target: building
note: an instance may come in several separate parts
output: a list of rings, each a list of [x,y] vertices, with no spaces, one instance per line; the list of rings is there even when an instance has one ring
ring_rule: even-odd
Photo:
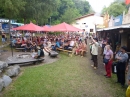
[[[107,28],[105,28],[97,30],[97,31],[99,35],[97,36],[100,36],[102,38],[106,37],[110,37],[112,42],[113,50],[115,50],[117,41],[119,43],[121,43],[121,46],[127,46],[127,50],[130,57],[130,18],[129,20],[130,14],[130,8],[127,14],[122,13],[124,14],[122,15],[120,15],[116,17],[110,19],[110,23],[109,21],[110,26]]]
[[[80,29],[82,29],[89,33],[95,33],[96,32],[96,28],[99,27],[103,27],[100,25],[103,25],[103,17],[101,16],[97,16],[94,14],[87,14],[89,15],[85,15],[75,19],[75,21],[72,25]]]
[[[9,19],[0,18],[0,31],[8,32],[9,31]],[[16,20],[10,20],[11,27],[10,28],[14,28],[25,24],[22,23],[16,23]]]

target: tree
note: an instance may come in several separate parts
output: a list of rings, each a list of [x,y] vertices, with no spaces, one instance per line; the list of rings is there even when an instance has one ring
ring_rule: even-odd
[[[11,19],[12,17],[12,19],[16,17],[17,17],[17,16],[21,10],[25,10],[24,9],[25,2],[22,0],[0,0],[0,9],[2,9],[3,13],[2,14],[7,18]]]
[[[90,10],[91,7],[88,1],[84,0],[73,0],[73,3],[74,1],[76,8],[80,11],[78,12],[82,15],[88,14]],[[92,11],[92,10],[91,9],[91,11]]]
[[[73,22],[75,18],[79,17],[80,15],[77,9],[72,8],[68,8],[65,12],[61,17],[61,22],[65,22],[64,21],[68,23],[72,23]]]
[[[102,11],[102,15],[103,14],[106,12],[110,13],[108,14],[114,16],[115,16],[115,17],[119,15],[123,14],[123,11],[127,11],[126,4],[125,6],[124,2],[120,2],[116,1],[114,2],[108,7],[104,7]]]

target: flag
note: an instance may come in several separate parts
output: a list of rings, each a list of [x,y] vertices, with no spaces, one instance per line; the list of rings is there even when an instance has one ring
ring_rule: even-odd
[[[130,0],[125,0],[125,4],[127,5],[130,4]]]

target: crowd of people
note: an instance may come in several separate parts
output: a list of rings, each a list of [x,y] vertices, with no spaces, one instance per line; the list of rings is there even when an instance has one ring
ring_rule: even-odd
[[[46,52],[49,54],[52,51],[56,51],[57,49],[58,48],[66,50],[68,50],[72,51],[73,54],[77,55],[81,55],[82,58],[84,54],[84,52],[88,51],[87,50],[87,45],[85,40],[86,40],[82,35],[78,35],[73,33],[74,34],[65,34],[55,35],[43,34],[39,34],[39,36],[34,36],[33,33],[30,33],[28,32],[23,35],[22,33],[16,33],[18,34],[12,33],[11,36],[12,40],[12,44],[13,46],[18,48],[19,47],[24,48],[24,51],[37,52],[38,50],[38,48],[43,49],[43,53]]]
[[[93,61],[93,65],[91,65],[95,70],[98,69],[98,62],[99,48],[100,45],[102,49],[101,54],[102,56],[103,54],[103,62],[102,62],[105,68],[106,73],[104,76],[107,78],[111,78],[112,76],[112,65],[115,64],[116,64],[117,76],[117,82],[115,83],[120,83],[123,88],[124,86],[126,81],[125,80],[126,71],[128,71],[128,60],[127,47],[125,46],[120,47],[120,43],[117,43],[116,49],[114,52],[112,49],[110,41],[106,40],[108,39],[103,38],[102,42],[100,42],[99,43],[98,38],[90,36],[91,37],[84,37],[83,35],[71,34],[61,34],[57,35],[41,34],[39,36],[35,36],[35,34],[27,32],[24,34],[23,34],[19,32],[17,34],[13,33],[11,34],[12,46],[16,47],[20,47],[24,48],[24,51],[37,52],[37,55],[33,57],[35,58],[39,58],[43,56],[44,56],[44,52],[47,52],[48,54],[52,51],[57,51],[57,48],[73,51],[71,52],[76,55],[80,55],[82,57],[84,56],[84,52],[87,52],[88,48],[87,50],[88,39],[90,41],[89,45],[90,49],[90,53],[92,57],[91,60]],[[2,33],[2,39],[3,43],[5,41],[4,38],[6,37],[4,33]],[[130,84],[130,80],[129,78],[129,82]]]

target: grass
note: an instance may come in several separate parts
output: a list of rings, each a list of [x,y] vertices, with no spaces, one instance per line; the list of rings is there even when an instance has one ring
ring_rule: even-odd
[[[114,83],[115,79],[115,75],[112,79],[107,79],[103,77],[104,76],[98,74],[91,68],[90,64],[91,64],[90,60],[85,57],[86,58],[80,58],[82,57],[76,56],[72,57],[72,58],[65,55],[61,54],[61,58],[56,62],[35,67],[27,67],[22,70],[23,73],[7,88],[5,89],[3,93],[3,97],[125,97],[125,89],[121,89],[120,85]]]

